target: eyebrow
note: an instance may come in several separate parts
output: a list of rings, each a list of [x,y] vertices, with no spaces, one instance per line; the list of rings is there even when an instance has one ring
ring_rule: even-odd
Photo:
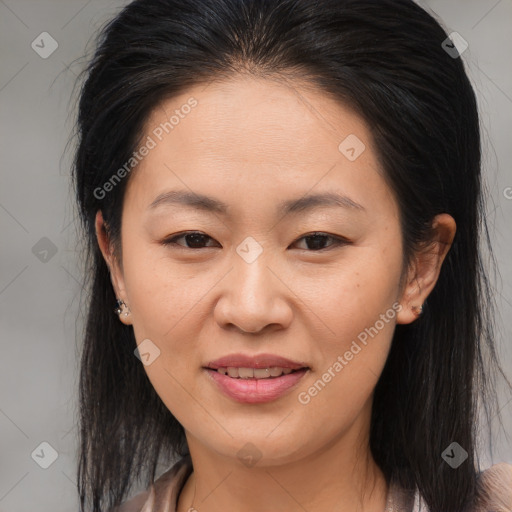
[[[320,207],[339,207],[362,211],[367,211],[364,207],[347,196],[332,192],[326,192],[310,195],[306,195],[300,198],[287,200],[282,202],[277,205],[276,213],[283,215],[296,213]],[[229,215],[229,206],[216,198],[188,191],[168,191],[157,196],[155,200],[148,206],[148,210],[153,210],[160,206],[169,205],[181,205],[191,207],[199,210],[216,213],[226,216]]]

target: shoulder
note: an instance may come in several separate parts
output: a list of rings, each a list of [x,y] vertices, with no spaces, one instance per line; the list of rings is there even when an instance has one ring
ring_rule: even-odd
[[[486,512],[490,511],[503,512],[512,512],[512,465],[505,463],[499,463],[481,472],[478,476],[478,484],[474,512]]]
[[[192,466],[190,456],[185,456],[179,460],[169,469],[162,474],[149,488],[144,491],[140,492],[111,511],[112,512],[159,512],[164,510],[170,512],[175,512],[177,497],[187,478],[192,471]]]

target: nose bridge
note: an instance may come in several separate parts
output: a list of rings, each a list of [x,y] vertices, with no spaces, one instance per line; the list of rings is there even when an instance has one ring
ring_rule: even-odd
[[[272,299],[272,296],[275,292],[272,281],[273,276],[268,267],[269,258],[262,253],[252,260],[248,261],[238,254],[234,258],[234,279],[233,288],[240,302],[257,303],[260,308],[265,302]]]
[[[233,257],[234,270],[232,292],[237,296],[237,302],[249,311],[253,309],[253,313],[260,312],[262,314],[274,299],[275,289],[275,283],[272,282],[275,278],[269,270],[268,265],[271,259],[269,249],[264,249],[263,246],[252,237],[247,237],[243,242],[239,244]]]
[[[259,331],[269,324],[276,324],[287,325],[291,317],[291,312],[284,293],[285,289],[270,268],[275,261],[270,252],[254,239],[249,237],[236,247],[236,252],[233,253],[232,270],[228,276],[228,283],[221,298],[217,304],[217,320],[223,324],[232,324],[247,332],[255,332]]]

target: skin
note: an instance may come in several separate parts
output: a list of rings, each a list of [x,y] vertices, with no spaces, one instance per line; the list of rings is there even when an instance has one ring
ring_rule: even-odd
[[[119,320],[133,326],[137,343],[149,338],[162,352],[145,370],[158,395],[185,429],[194,468],[178,500],[178,512],[194,507],[198,512],[279,510],[294,511],[383,512],[389,487],[369,451],[369,427],[374,389],[386,360],[396,323],[408,324],[418,318],[412,307],[423,304],[435,284],[456,230],[454,219],[445,213],[434,218],[435,237],[428,250],[418,251],[409,269],[402,268],[402,248],[397,203],[383,178],[368,126],[350,109],[311,87],[290,87],[285,82],[241,77],[196,87],[160,105],[148,119],[143,140],[193,96],[199,104],[152,149],[129,178],[122,213],[122,257],[116,258],[100,213],[96,214],[98,242],[111,271],[113,287],[130,309]],[[294,389],[270,403],[242,404],[223,395],[201,368],[213,359],[239,352],[246,354],[270,353],[305,362],[311,369]],[[403,307],[306,406],[298,402],[298,393],[311,387],[364,330],[372,325],[396,302]],[[274,211],[278,202],[324,191],[337,191],[363,206],[364,210],[328,206],[281,216]],[[163,192],[182,189],[212,196],[228,204],[229,217],[180,205],[164,205],[152,210],[147,207]],[[199,231],[207,235],[200,249],[188,248],[183,237],[174,245],[164,246],[161,241],[184,231]],[[367,147],[357,159],[351,162],[337,147],[350,134],[355,134]],[[264,249],[256,260],[248,264],[235,249],[249,235]],[[252,443],[262,456],[254,466],[248,468],[236,454],[247,443]],[[317,231],[350,241],[337,247],[329,237],[319,239],[320,247],[302,237]]]

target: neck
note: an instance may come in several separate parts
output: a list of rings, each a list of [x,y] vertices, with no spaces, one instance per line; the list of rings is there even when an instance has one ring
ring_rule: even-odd
[[[318,451],[284,463],[277,463],[264,457],[252,467],[247,467],[237,458],[225,456],[210,450],[187,432],[187,439],[194,469],[179,496],[177,512],[219,512],[227,510],[236,510],[240,512],[259,512],[263,510],[278,510],[282,512],[318,512],[328,510],[339,512],[384,512],[388,490],[384,475],[371,456],[367,434],[361,439],[361,422],[368,425],[367,418],[359,417],[349,430]]]

